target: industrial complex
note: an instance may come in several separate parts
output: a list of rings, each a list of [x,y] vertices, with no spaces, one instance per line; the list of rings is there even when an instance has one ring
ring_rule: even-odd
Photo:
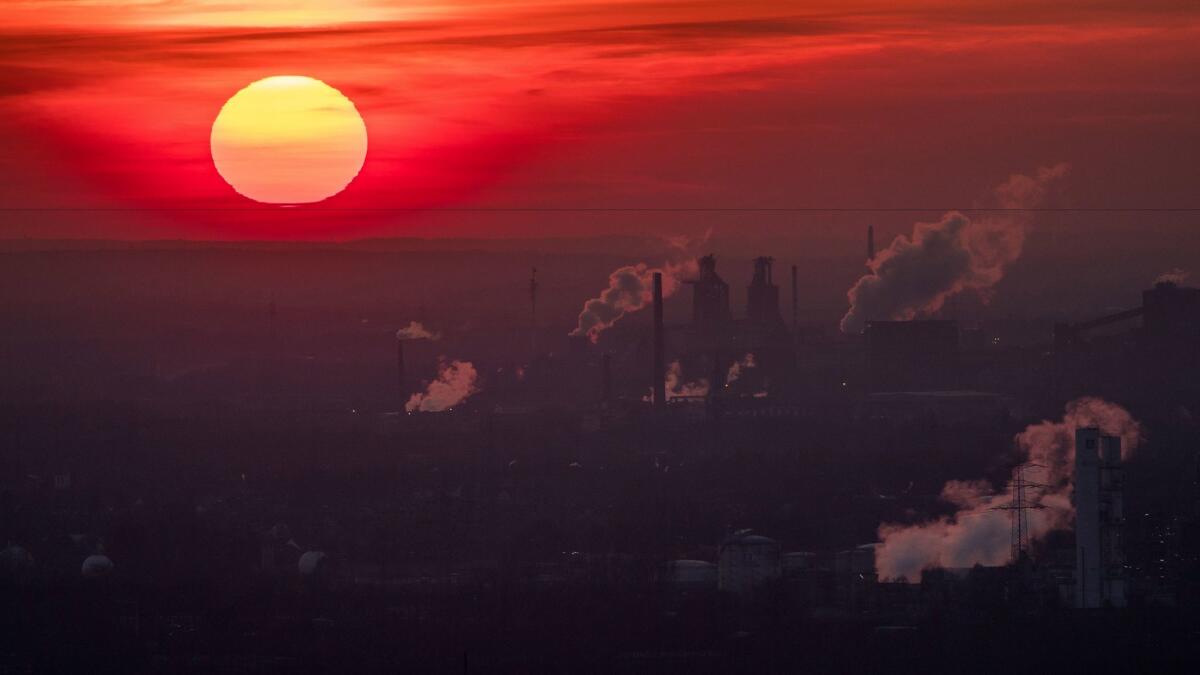
[[[566,315],[548,308],[557,281],[542,261],[527,282],[514,281],[504,330],[419,308],[377,330],[374,315],[354,319],[343,337],[301,331],[297,311],[274,297],[235,354],[210,357],[202,341],[187,348],[219,365],[170,369],[174,335],[136,351],[154,367],[104,362],[102,379],[47,380],[12,378],[5,421],[14,468],[3,484],[3,576],[10,617],[62,593],[88,597],[37,628],[92,626],[87,639],[164,670],[307,672],[311,664],[329,665],[350,641],[396,648],[386,667],[436,664],[430,670],[507,671],[532,651],[556,671],[722,672],[837,644],[861,667],[879,666],[898,653],[917,659],[982,643],[994,623],[1015,636],[1053,635],[1064,646],[1085,630],[1116,637],[1136,617],[1141,630],[1187,630],[1200,586],[1200,493],[1195,424],[1200,292],[1178,281],[1159,281],[1142,293],[1142,306],[1030,321],[999,319],[951,294],[913,314],[864,315],[861,331],[806,319],[800,270],[768,255],[731,263],[710,254],[662,265],[619,267],[571,336]],[[877,252],[869,230],[866,278],[878,274],[893,252]],[[52,642],[8,621],[34,647]],[[1035,639],[1041,663],[1063,655]],[[299,634],[309,662],[292,660]],[[341,357],[368,350],[369,363]]]

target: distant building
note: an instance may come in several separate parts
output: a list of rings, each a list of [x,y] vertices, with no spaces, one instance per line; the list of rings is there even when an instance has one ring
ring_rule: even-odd
[[[867,343],[869,378],[871,391],[930,391],[955,390],[959,388],[959,331],[957,323],[952,321],[869,321],[865,332]]]
[[[1126,585],[1121,531],[1123,523],[1123,494],[1121,460],[1121,438],[1103,435],[1098,428],[1083,428],[1076,431],[1074,489],[1076,553],[1075,606],[1080,608],[1121,607],[1126,606]]]
[[[1200,338],[1200,288],[1182,287],[1172,282],[1160,282],[1152,289],[1143,291],[1143,327],[1146,338],[1153,343],[1185,343],[1192,344]]]
[[[1180,286],[1175,282],[1164,281],[1158,283],[1151,289],[1143,291],[1142,306],[1077,323],[1056,323],[1054,327],[1054,343],[1056,352],[1070,352],[1085,344],[1087,334],[1093,330],[1141,317],[1143,346],[1155,350],[1167,350],[1175,359],[1182,355],[1194,358],[1195,352],[1192,348],[1195,342],[1200,339],[1200,289]]]

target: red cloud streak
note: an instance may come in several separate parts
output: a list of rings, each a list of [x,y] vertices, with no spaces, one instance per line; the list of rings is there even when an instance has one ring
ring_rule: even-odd
[[[175,236],[237,238],[307,238],[402,232],[428,209],[491,207],[811,205],[818,201],[846,206],[962,204],[963,190],[1027,166],[1061,158],[1071,161],[1103,197],[1138,203],[1188,199],[1191,168],[1175,149],[1200,140],[1189,110],[1200,102],[1194,80],[1200,10],[1189,4],[1161,2],[1120,10],[1107,3],[1074,3],[1069,12],[1034,3],[1013,8],[1007,3],[856,3],[726,3],[618,3],[603,11],[568,0],[507,4],[502,8],[452,2],[419,20],[301,28],[167,28],[148,24],[172,19],[115,1],[38,22],[30,0],[14,0],[6,11],[18,28],[0,38],[0,136],[13,151],[0,160],[0,195],[9,209],[29,209],[37,218],[7,218],[0,236]],[[235,194],[218,176],[209,157],[208,130],[223,101],[247,83],[275,74],[303,74],[326,81],[352,98],[369,127],[369,151],[363,171],[346,191],[320,204],[290,210],[258,205]],[[51,211],[67,207],[129,210],[127,217]],[[549,222],[532,215],[526,227],[544,234]]]

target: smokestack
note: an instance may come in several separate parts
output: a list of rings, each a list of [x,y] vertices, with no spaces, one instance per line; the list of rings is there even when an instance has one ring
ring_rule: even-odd
[[[400,410],[403,411],[406,403],[407,403],[405,373],[404,343],[404,339],[398,338],[396,342],[397,346],[397,381],[400,400]]]
[[[867,258],[868,262],[873,262],[876,256],[875,254],[874,231],[873,225],[869,225],[867,232]]]
[[[528,287],[531,306],[531,351],[536,358],[537,352],[537,294],[539,285],[536,276],[537,271],[536,267],[531,267],[531,276]]]
[[[713,371],[711,379],[712,382],[710,390],[710,396],[714,396],[719,394],[726,384],[726,371],[722,367],[722,361],[720,349],[714,349],[713,362]]]
[[[791,270],[791,290],[792,312],[792,320],[793,334],[797,333],[798,327],[798,280],[797,282],[798,269],[796,265],[792,265]]]
[[[1075,440],[1075,456],[1073,501],[1076,509],[1075,527],[1076,543],[1076,607],[1101,607],[1103,559],[1101,554],[1102,540],[1099,491],[1100,485],[1099,444],[1101,440],[1101,430],[1097,427],[1076,429]]]
[[[611,354],[606,352],[602,354],[601,360],[602,374],[602,402],[606,404],[610,402],[612,393],[611,368]]]
[[[663,277],[661,272],[653,272],[653,330],[654,348],[653,379],[652,386],[654,407],[660,410],[664,408],[666,403],[665,374],[665,356],[663,314]]]

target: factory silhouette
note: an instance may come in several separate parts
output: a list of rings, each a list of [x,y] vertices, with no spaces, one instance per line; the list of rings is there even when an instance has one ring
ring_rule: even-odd
[[[9,305],[11,374],[1,393],[7,469],[0,490],[4,619],[0,670],[164,672],[629,672],[958,671],[972,666],[1101,669],[1195,663],[1200,591],[1200,292],[1178,274],[1146,284],[1139,306],[1057,316],[995,318],[955,276],[892,315],[866,315],[860,332],[812,319],[805,309],[817,292],[783,256],[728,257],[667,249],[660,267],[603,259],[556,261],[509,252],[412,253],[437,260],[419,272],[430,289],[453,267],[465,286],[400,301],[361,289],[416,286],[377,282],[396,267],[391,251],[209,248],[84,251],[8,250],[10,280],[27,281],[58,269],[43,306]],[[81,302],[56,287],[97,266],[163,274],[135,299],[122,289]],[[242,303],[193,279],[262,274],[273,274],[271,294]],[[878,250],[869,227],[862,281],[855,289],[888,282],[902,248]],[[328,295],[291,270],[300,266],[356,280]],[[585,263],[611,271],[608,287],[577,310],[600,275],[572,272]],[[981,222],[947,217],[935,227],[954,233]]]

